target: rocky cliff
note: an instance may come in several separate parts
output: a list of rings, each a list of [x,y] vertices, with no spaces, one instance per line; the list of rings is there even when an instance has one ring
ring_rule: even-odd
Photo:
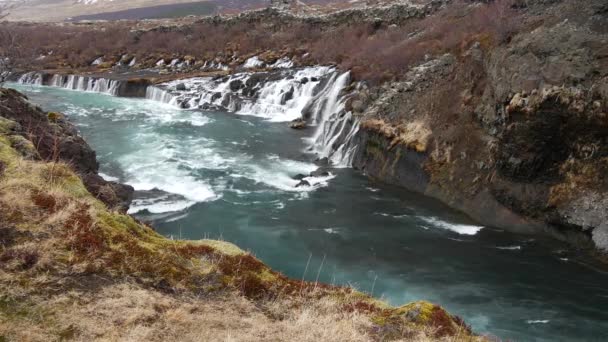
[[[602,251],[608,251],[606,218],[608,198],[607,156],[608,120],[608,69],[606,49],[608,20],[606,4],[602,1],[586,1],[584,5],[576,1],[529,1],[519,3],[524,9],[519,30],[497,45],[479,40],[473,41],[464,53],[435,57],[408,72],[404,80],[360,93],[355,100],[366,104],[358,113],[362,128],[357,138],[360,146],[353,165],[371,176],[435,197],[467,213],[482,223],[518,232],[548,234],[583,247],[595,246]]]
[[[0,89],[0,117],[3,121],[3,125],[10,131],[9,139],[17,150],[21,151],[27,159],[68,163],[81,177],[86,187],[93,195],[110,207],[126,211],[131,201],[133,190],[130,186],[104,180],[98,173],[99,166],[94,152],[78,133],[76,129],[61,113],[47,112],[30,104],[25,96],[15,91],[8,89]]]

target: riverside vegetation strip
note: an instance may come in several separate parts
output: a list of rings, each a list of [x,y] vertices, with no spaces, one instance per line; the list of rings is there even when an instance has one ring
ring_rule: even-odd
[[[70,160],[68,155],[45,161],[28,135],[28,129],[8,117],[25,115],[47,121],[48,128],[57,125],[57,115],[30,106],[20,94],[11,90],[1,89],[0,100],[4,104],[0,109],[0,278],[0,337],[4,340],[121,340],[164,340],[168,339],[193,340],[225,339],[250,340],[268,339],[287,340],[392,340],[397,339],[463,341],[482,340],[473,335],[461,320],[430,303],[418,302],[394,308],[351,289],[289,279],[270,269],[251,255],[226,242],[209,240],[195,241],[174,241],[160,236],[149,227],[118,211],[111,210],[88,191],[80,178],[66,162]],[[57,136],[58,141],[72,137]]]

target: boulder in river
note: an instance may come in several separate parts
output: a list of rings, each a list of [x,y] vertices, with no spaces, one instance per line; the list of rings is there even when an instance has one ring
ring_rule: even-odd
[[[302,174],[298,174],[296,175],[293,177],[291,177],[295,180],[302,180],[307,177],[306,175]]]
[[[307,126],[307,124],[305,120],[301,118],[293,120],[289,123],[289,127],[293,129],[305,129]]]
[[[240,90],[240,89],[244,87],[244,83],[240,80],[234,80],[229,83],[230,90],[233,92],[236,92]]]
[[[302,179],[295,187],[297,188],[302,187],[309,187],[312,185],[306,180]]]
[[[324,168],[320,168],[316,170],[311,172],[310,175],[310,176],[315,177],[326,177],[330,176],[330,173],[326,170]]]

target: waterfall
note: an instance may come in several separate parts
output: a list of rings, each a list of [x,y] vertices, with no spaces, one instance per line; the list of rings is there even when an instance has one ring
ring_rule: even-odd
[[[117,95],[121,81],[117,80],[112,80],[104,78],[99,78],[76,75],[62,75],[56,74],[52,76],[48,82],[44,82],[44,74],[36,72],[30,72],[21,76],[18,81],[20,83],[38,85],[46,85],[73,90],[104,93],[112,95]]]
[[[353,140],[359,128],[358,119],[345,110],[346,96],[342,95],[342,91],[350,82],[350,72],[339,73],[334,67],[317,66],[293,69],[275,69],[269,72],[244,72],[218,78],[200,77],[172,81],[146,88],[145,98],[186,109],[191,108],[226,110],[237,114],[259,116],[271,121],[284,122],[304,118],[314,127],[314,133],[308,140],[309,147],[308,151],[316,153],[321,158],[327,158],[334,166],[349,167],[357,147]],[[21,76],[18,83],[52,86],[75,90],[119,95],[122,81],[78,75],[55,75],[48,77],[41,73],[31,72]]]
[[[26,84],[39,85],[43,85],[43,75],[39,73],[35,73],[31,72],[30,73],[26,73],[20,76],[19,80],[18,78],[18,83]]]
[[[313,122],[317,124],[316,130],[311,140],[311,149],[322,158],[328,158],[332,165],[339,167],[350,167],[357,146],[354,142],[354,138],[359,129],[359,123],[352,113],[345,111],[344,104],[346,98],[340,96],[341,92],[350,81],[350,73],[346,72],[336,76],[327,85],[311,105],[313,106]]]
[[[316,153],[321,158],[327,158],[334,166],[349,167],[357,147],[354,138],[359,128],[358,120],[349,112],[344,110],[346,97],[340,95],[350,81],[350,72],[339,73],[335,68],[318,66],[295,69],[284,69],[257,73],[245,72],[219,78],[201,77],[171,81],[146,88],[146,98],[184,108],[218,109],[238,114],[263,117],[270,121],[283,122],[306,118],[314,128],[313,136],[308,139],[309,151]]]
[[[165,90],[155,86],[148,86],[146,89],[146,93],[145,98],[151,100],[172,105],[176,104],[177,97]]]

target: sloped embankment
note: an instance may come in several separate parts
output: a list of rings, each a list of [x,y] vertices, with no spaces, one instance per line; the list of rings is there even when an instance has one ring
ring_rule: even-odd
[[[208,240],[196,241],[174,241],[162,237],[151,228],[118,211],[112,210],[88,191],[83,181],[75,172],[76,164],[69,165],[59,159],[47,159],[23,131],[16,119],[45,113],[28,104],[19,93],[2,89],[0,130],[0,340],[204,340],[358,340],[385,340],[404,338],[419,340],[477,340],[461,320],[437,306],[424,302],[412,303],[395,309],[351,289],[293,280],[272,270],[251,255],[226,242]],[[45,121],[39,118],[38,125],[53,129],[58,113],[47,113]]]

